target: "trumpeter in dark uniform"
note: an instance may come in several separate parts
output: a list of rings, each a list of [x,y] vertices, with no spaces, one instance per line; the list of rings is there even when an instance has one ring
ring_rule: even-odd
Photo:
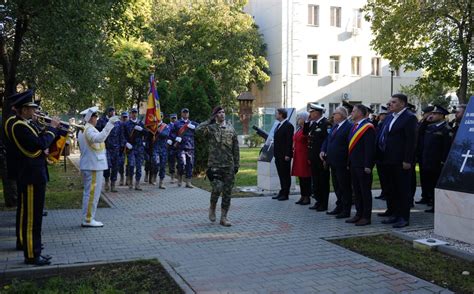
[[[60,123],[58,119],[53,119],[45,132],[40,132],[35,125],[30,122],[34,115],[35,111],[38,106],[33,99],[33,92],[30,90],[22,93],[14,105],[18,109],[17,120],[12,126],[11,136],[19,153],[18,188],[23,201],[22,224],[22,234],[25,263],[29,264],[44,265],[50,264],[50,257],[43,257],[41,254],[41,234],[42,218],[45,196],[46,183],[48,180],[48,175],[45,151],[51,144],[54,140],[58,132],[57,128]]]
[[[443,166],[449,152],[453,137],[453,133],[445,119],[445,116],[449,114],[448,110],[436,104],[429,119],[430,123],[427,127],[424,135],[423,148],[421,160],[423,168],[425,186],[426,188],[426,193],[425,197],[427,198],[428,202],[433,204],[433,208],[426,210],[426,212],[434,212],[434,191]]]
[[[328,135],[328,120],[323,115],[325,108],[319,105],[311,103],[309,107],[310,116],[309,121],[304,124],[303,133],[308,136],[308,155],[311,165],[313,196],[317,202],[309,208],[318,211],[325,211],[328,209],[329,187],[329,168],[319,156],[322,146]]]

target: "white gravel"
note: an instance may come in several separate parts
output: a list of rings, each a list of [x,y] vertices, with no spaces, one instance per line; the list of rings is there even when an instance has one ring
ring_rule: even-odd
[[[410,231],[405,233],[417,239],[429,238],[433,238],[450,243],[447,245],[452,247],[466,252],[472,254],[474,254],[474,244],[471,244],[445,237],[435,234],[433,229],[429,229],[431,230]]]

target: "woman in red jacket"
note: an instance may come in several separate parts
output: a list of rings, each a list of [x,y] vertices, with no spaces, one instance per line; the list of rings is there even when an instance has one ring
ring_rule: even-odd
[[[308,140],[307,136],[303,134],[303,130],[304,122],[308,119],[309,113],[305,111],[297,114],[297,130],[294,135],[293,140],[294,143],[293,148],[293,157],[292,176],[299,176],[299,181],[301,193],[301,198],[295,203],[302,205],[310,205],[311,187],[311,170],[309,161],[308,156]]]

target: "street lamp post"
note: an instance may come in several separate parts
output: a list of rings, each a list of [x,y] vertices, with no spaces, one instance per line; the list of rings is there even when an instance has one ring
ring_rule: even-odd
[[[390,90],[392,96],[393,94],[393,83],[394,73],[394,69],[390,68],[391,76],[391,83]]]

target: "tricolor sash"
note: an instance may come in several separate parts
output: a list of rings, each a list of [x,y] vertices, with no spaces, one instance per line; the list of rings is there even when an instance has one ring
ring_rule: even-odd
[[[188,126],[190,122],[185,124],[178,130],[177,134],[179,134],[177,135],[181,137],[184,132],[188,129]]]
[[[352,136],[349,143],[349,146],[348,151],[350,155],[353,149],[365,133],[367,130],[371,128],[374,129],[374,127],[371,123],[368,123],[364,124],[360,127],[356,131]]]

